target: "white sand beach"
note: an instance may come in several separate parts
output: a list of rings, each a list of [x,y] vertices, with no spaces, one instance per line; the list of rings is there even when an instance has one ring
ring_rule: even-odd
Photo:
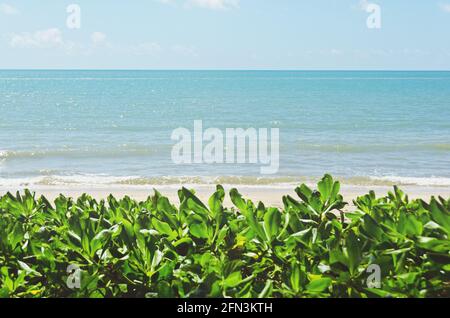
[[[153,194],[153,189],[157,189],[161,193],[166,196],[174,203],[178,203],[177,191],[184,185],[131,186],[116,185],[106,186],[95,186],[89,187],[85,185],[81,186],[36,186],[30,189],[35,192],[37,196],[43,195],[50,200],[54,200],[60,194],[76,198],[85,192],[97,199],[105,199],[110,193],[118,198],[128,196],[137,200],[145,200],[148,196]],[[295,185],[272,186],[268,185],[260,186],[238,185],[223,185],[227,192],[233,188],[237,188],[243,196],[256,202],[261,201],[268,206],[282,206],[282,197],[288,194],[297,197],[294,191]],[[450,187],[407,185],[399,187],[411,198],[419,198],[427,200],[433,196],[442,196],[445,198],[450,198]],[[341,185],[341,193],[346,201],[350,203],[357,197],[369,193],[372,189],[379,196],[383,196],[394,188],[390,186],[370,185]],[[206,203],[211,194],[215,191],[215,185],[185,185],[185,187],[195,190],[198,197]],[[0,187],[0,195],[9,191],[14,193],[19,189],[15,188],[10,188]],[[225,200],[225,206],[231,206],[232,204],[228,194]],[[312,189],[316,186],[312,184],[308,184]]]

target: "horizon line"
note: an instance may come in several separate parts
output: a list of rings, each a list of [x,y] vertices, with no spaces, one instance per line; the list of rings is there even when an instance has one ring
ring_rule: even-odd
[[[154,68],[145,69],[131,68],[0,68],[0,71],[232,71],[265,71],[280,72],[284,71],[289,72],[338,72],[450,72],[450,69],[263,69],[265,68],[257,69],[246,69],[242,68],[230,69],[198,68],[196,69],[192,68],[160,68],[162,69]]]

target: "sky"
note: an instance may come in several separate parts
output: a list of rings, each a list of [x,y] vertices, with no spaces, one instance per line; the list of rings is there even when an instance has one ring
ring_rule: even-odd
[[[0,69],[253,69],[338,70],[450,70],[450,0],[162,0],[138,0],[128,1],[106,0],[39,0],[0,0]]]

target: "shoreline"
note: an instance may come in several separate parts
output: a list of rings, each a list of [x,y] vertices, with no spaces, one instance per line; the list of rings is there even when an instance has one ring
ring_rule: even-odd
[[[149,195],[153,195],[155,189],[168,198],[173,203],[177,205],[178,201],[177,191],[183,187],[195,190],[197,195],[202,201],[206,203],[211,195],[215,192],[215,184],[178,184],[176,185],[150,185],[142,186],[120,185],[107,185],[103,186],[95,185],[76,185],[52,186],[10,187],[0,186],[0,196],[8,192],[15,193],[18,191],[22,192],[27,188],[31,191],[36,193],[36,196],[44,195],[48,200],[52,201],[61,194],[67,197],[76,198],[85,193],[98,200],[107,198],[110,193],[117,198],[128,196],[139,201],[145,200]],[[225,206],[232,206],[228,193],[233,188],[237,188],[240,193],[246,198],[256,202],[261,201],[267,206],[282,207],[282,197],[285,195],[290,195],[296,198],[295,189],[298,185],[248,185],[238,184],[236,185],[223,185],[227,194],[224,202]],[[345,201],[351,205],[352,200],[360,196],[367,194],[373,189],[378,197],[387,195],[389,191],[393,190],[393,186],[381,185],[349,185],[341,184],[341,188],[340,192],[343,196]],[[445,198],[450,198],[450,187],[441,186],[401,185],[398,187],[412,199],[419,198],[428,200],[433,196],[441,196]],[[316,184],[310,183],[305,183],[312,189],[316,189]]]

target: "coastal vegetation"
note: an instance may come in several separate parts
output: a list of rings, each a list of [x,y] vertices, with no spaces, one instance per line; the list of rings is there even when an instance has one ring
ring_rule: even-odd
[[[139,202],[128,197],[118,199],[110,196],[105,200],[97,200],[86,194],[76,199],[60,196],[52,202],[27,190],[15,195],[8,193],[0,197],[0,297],[297,297],[450,297],[450,200],[443,197],[411,200],[396,186],[387,196],[377,197],[373,191],[358,198],[349,206],[339,193],[341,184],[326,174],[313,190],[303,183],[295,191],[298,197],[284,196],[282,209],[247,200],[234,188],[229,193],[234,206],[229,208],[223,204],[226,193],[220,185],[207,202],[201,202],[192,190],[183,187],[178,193],[180,203],[175,205],[157,191],[146,200]]]

